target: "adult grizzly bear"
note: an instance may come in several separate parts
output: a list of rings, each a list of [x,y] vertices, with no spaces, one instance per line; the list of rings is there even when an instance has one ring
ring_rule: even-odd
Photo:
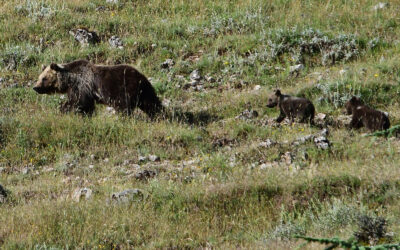
[[[366,127],[369,131],[382,130],[387,130],[390,126],[390,122],[388,116],[384,113],[380,111],[371,108],[366,105],[364,105],[360,98],[353,96],[350,100],[346,102],[345,107],[348,115],[352,115],[352,119],[350,123],[349,127],[357,129],[362,127]]]
[[[293,122],[295,117],[300,118],[300,122],[305,122],[308,120],[310,124],[314,124],[313,120],[315,114],[315,110],[314,106],[310,100],[304,98],[296,97],[291,96],[282,94],[279,89],[268,98],[267,107],[273,107],[278,106],[280,110],[280,115],[276,120],[279,124],[286,116]]]
[[[95,103],[105,104],[113,107],[118,111],[122,111],[131,114],[135,107],[139,107],[143,111],[152,118],[164,109],[152,86],[145,76],[129,65],[106,66],[93,64],[85,60],[78,60],[70,63],[61,65],[53,63],[49,66],[45,67],[33,89],[40,94],[65,93],[68,97],[68,101],[61,106],[61,112],[74,111],[83,114],[91,115],[95,108]]]

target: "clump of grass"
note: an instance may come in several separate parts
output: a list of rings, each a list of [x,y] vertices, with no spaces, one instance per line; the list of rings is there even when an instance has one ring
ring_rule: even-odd
[[[7,71],[16,70],[20,66],[30,67],[36,65],[38,61],[40,52],[41,52],[39,47],[34,46],[30,44],[25,44],[21,46],[17,45],[15,46],[8,43],[0,53],[0,70],[9,70]]]

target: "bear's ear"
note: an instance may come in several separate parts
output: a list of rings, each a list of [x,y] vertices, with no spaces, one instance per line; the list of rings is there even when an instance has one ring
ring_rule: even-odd
[[[47,67],[47,66],[43,64],[42,64],[41,68],[43,72]]]
[[[281,92],[278,88],[275,92],[276,97],[277,96],[280,96],[281,94]]]
[[[50,66],[51,69],[59,72],[64,71],[65,71],[65,70],[64,66],[60,65],[61,64],[52,63]]]

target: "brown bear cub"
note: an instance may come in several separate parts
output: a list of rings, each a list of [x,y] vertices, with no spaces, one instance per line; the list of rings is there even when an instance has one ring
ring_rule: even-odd
[[[44,68],[33,88],[38,94],[47,94],[58,93],[67,94],[69,100],[60,107],[62,112],[74,111],[78,113],[90,115],[94,112],[96,102],[114,107],[117,111],[122,111],[129,115],[137,106],[152,118],[157,114],[163,111],[163,107],[153,87],[146,77],[134,68],[128,65],[105,66],[93,64],[85,60],[78,60],[67,64],[52,64]]]
[[[350,123],[349,127],[357,129],[362,127],[366,127],[369,131],[382,130],[387,130],[390,126],[390,122],[388,116],[384,113],[380,111],[371,108],[363,104],[360,98],[353,96],[350,100],[346,102],[345,107],[348,115],[352,115],[352,119]]]
[[[275,120],[279,123],[284,120],[285,117],[287,117],[293,122],[295,118],[299,118],[301,122],[305,122],[309,121],[311,125],[314,124],[314,120],[315,110],[314,106],[310,100],[304,98],[296,97],[291,96],[282,94],[278,88],[275,93],[270,96],[268,100],[267,107],[273,107],[278,106],[280,110],[280,116]]]

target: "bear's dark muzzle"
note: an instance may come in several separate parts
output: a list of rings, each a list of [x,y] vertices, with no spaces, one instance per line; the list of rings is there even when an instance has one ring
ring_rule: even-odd
[[[33,90],[40,94],[51,94],[56,92],[56,89],[54,88],[48,88],[35,86],[34,88],[33,86]]]

